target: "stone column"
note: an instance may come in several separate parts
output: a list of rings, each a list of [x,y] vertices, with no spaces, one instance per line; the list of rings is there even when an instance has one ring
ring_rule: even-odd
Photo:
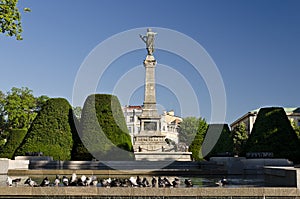
[[[159,116],[157,111],[156,102],[156,98],[155,79],[155,73],[156,61],[153,55],[147,55],[146,59],[144,60],[145,74],[145,86],[144,101],[144,105],[142,115],[142,117],[155,118],[156,118]]]

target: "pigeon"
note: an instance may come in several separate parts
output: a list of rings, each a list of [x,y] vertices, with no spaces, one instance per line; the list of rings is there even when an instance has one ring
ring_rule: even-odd
[[[152,187],[156,187],[157,181],[155,177],[156,176],[153,176],[151,181]]]
[[[62,181],[63,185],[65,186],[69,186],[69,179],[65,176],[63,176]]]
[[[14,183],[17,187],[17,182],[18,184],[21,180],[21,178],[17,178],[13,179],[12,178],[8,176],[6,182],[7,186],[12,186]]]
[[[175,177],[173,181],[172,182],[173,187],[178,188],[180,184],[180,180],[179,179]]]
[[[185,182],[186,187],[192,187],[193,185],[191,180],[189,179],[185,179],[184,184]]]
[[[54,181],[54,186],[59,186],[60,182],[59,176],[57,174],[56,177]]]
[[[23,183],[26,184],[27,184],[32,187],[37,187],[38,186],[37,183],[30,178],[29,178]]]
[[[46,176],[42,181],[40,185],[40,187],[44,187],[49,186],[50,182]]]

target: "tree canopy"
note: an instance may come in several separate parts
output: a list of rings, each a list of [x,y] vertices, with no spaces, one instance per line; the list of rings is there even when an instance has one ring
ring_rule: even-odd
[[[242,123],[238,125],[233,129],[232,128],[232,133],[234,145],[234,153],[237,154],[237,155],[242,153],[242,150],[244,146],[245,145],[248,138],[248,135],[246,129],[245,123]]]
[[[267,108],[261,108],[258,114],[251,133],[244,149],[245,152],[273,152],[275,158],[286,158],[295,162],[299,162],[300,158],[300,146],[298,138],[295,132],[292,127],[290,122],[283,108],[279,107],[269,107]]]
[[[37,113],[49,98],[46,96],[35,97],[30,89],[26,87],[18,88],[14,87],[5,94],[2,92],[0,92],[0,130],[4,131],[10,129],[28,129],[30,125],[34,119],[36,117]]]
[[[22,40],[21,34],[22,32],[21,19],[21,15],[17,6],[18,0],[0,0],[0,31],[8,36],[15,36],[17,40]]]
[[[295,121],[291,121],[291,124],[294,130],[297,135],[299,140],[300,140],[300,125],[299,127]]]
[[[201,119],[194,117],[185,117],[187,118],[183,118],[182,122],[180,123],[179,134],[179,142],[183,142],[184,143],[188,146],[191,144],[195,137],[197,133],[199,126],[199,120]]]
[[[88,97],[86,100],[82,111],[80,123],[81,123],[81,131],[80,135],[81,139],[85,146],[93,156],[99,160],[125,160],[131,158],[132,146],[131,141],[120,104],[118,98],[115,96],[103,94],[96,94]]]

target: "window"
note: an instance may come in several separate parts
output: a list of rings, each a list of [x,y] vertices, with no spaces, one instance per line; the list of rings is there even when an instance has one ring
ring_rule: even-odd
[[[129,122],[134,122],[134,118],[135,117],[131,116],[130,115]]]

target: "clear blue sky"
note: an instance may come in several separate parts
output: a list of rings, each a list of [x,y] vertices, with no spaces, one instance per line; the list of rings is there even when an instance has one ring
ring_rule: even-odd
[[[181,32],[195,40],[204,48],[214,61],[222,77],[226,92],[226,122],[231,123],[238,117],[253,109],[266,106],[278,106],[293,107],[300,106],[300,94],[298,84],[300,69],[300,1],[296,0],[210,0],[204,1],[198,0],[182,1],[184,0],[144,1],[132,0],[128,1],[76,0],[19,0],[19,8],[30,7],[32,12],[22,14],[23,34],[24,41],[20,41],[0,35],[0,49],[1,67],[0,90],[7,93],[12,87],[27,87],[33,90],[34,96],[45,95],[52,97],[64,97],[71,103],[74,82],[78,71],[85,58],[97,45],[112,36],[121,32],[135,28],[148,27],[157,27],[166,28]],[[201,76],[197,78],[186,62],[179,57],[162,50],[154,52],[159,64],[168,65],[184,75],[193,87],[199,101],[200,115],[210,122],[211,106],[210,95]],[[110,93],[119,78],[137,65],[141,64],[145,56],[146,50],[138,50],[121,57],[113,63],[97,88],[98,93]],[[176,99],[176,93],[168,88],[158,87],[157,92],[158,103],[165,109],[174,109],[177,115],[181,115],[180,106],[180,99]],[[131,95],[130,103],[135,105],[143,103],[142,87]],[[190,115],[200,116],[191,111]],[[165,73],[165,78],[171,78]],[[127,102],[121,101],[122,105]]]

